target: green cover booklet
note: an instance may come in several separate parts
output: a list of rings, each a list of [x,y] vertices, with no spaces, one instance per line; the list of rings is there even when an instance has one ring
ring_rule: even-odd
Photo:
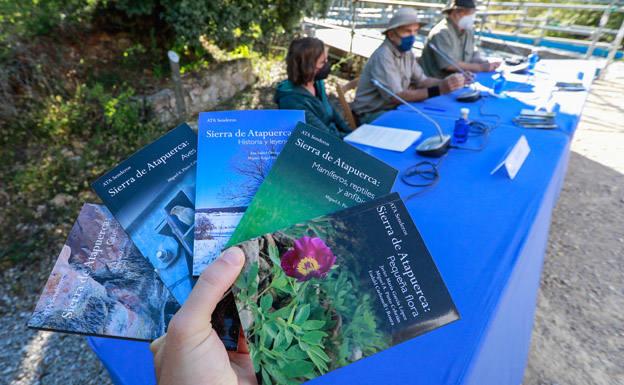
[[[434,262],[399,195],[394,193],[370,202],[300,223],[238,244],[245,253],[245,266],[233,289],[235,298],[255,369],[264,384],[297,384],[344,366],[394,345],[459,319],[459,314]]]
[[[373,200],[390,192],[397,174],[397,170],[366,153],[344,142],[333,135],[325,133],[304,123],[298,123],[274,164],[239,223],[228,244],[232,245],[293,224]]]

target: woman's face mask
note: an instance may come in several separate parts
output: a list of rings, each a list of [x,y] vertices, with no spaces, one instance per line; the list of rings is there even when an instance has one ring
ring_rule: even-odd
[[[475,15],[473,12],[472,14],[464,16],[458,21],[458,26],[460,29],[467,30],[472,30],[474,27],[475,19]]]
[[[322,80],[326,79],[331,71],[331,67],[330,62],[326,61],[323,66],[319,69],[317,71],[314,78],[315,81]]]

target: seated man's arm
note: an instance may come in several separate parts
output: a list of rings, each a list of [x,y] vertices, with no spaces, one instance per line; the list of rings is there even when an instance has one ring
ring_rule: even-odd
[[[371,67],[371,78],[379,81],[387,88],[404,100],[410,102],[415,102],[422,101],[432,96],[429,89],[431,87],[439,87],[439,94],[445,94],[463,86],[464,82],[463,76],[459,75],[453,75],[441,80],[427,77],[418,63],[414,61],[413,66],[410,70],[411,74],[403,74],[403,76],[408,75],[411,81],[415,86],[410,86],[405,89],[402,87],[400,70],[391,58],[385,57],[377,57],[375,62]],[[381,96],[391,104],[396,105],[402,103],[397,99],[382,89],[377,89]]]
[[[460,88],[464,85],[464,78],[462,75],[454,74],[444,79],[431,78],[426,76],[422,68],[417,61],[414,61],[412,67],[411,85],[409,89],[402,92],[406,95],[398,95],[409,101],[420,101],[430,97],[448,93]],[[438,89],[430,89],[433,87]]]
[[[462,74],[453,74],[444,79],[431,78],[426,77],[416,84],[408,89],[397,93],[398,96],[409,102],[416,102],[424,100],[435,95],[430,94],[429,88],[439,86],[439,94],[446,94],[463,87],[465,80]],[[397,99],[393,99],[396,104],[400,103]]]

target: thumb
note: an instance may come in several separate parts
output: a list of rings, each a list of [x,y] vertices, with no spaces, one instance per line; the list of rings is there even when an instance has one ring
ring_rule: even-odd
[[[212,332],[211,316],[218,303],[223,297],[226,291],[231,287],[241,271],[245,259],[244,254],[240,248],[233,247],[224,251],[221,256],[206,268],[199,278],[189,297],[175,316],[172,321],[176,334],[184,336],[196,336],[203,333],[207,335]]]

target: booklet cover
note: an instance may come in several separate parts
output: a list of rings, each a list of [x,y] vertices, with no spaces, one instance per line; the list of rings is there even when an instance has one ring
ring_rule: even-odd
[[[182,124],[140,150],[95,181],[92,186],[98,195],[126,231],[136,246],[157,271],[163,282],[178,302],[182,304],[188,296],[192,288],[191,272],[194,232],[195,186],[196,172],[197,136],[187,124]]]
[[[229,246],[299,222],[373,200],[390,192],[397,174],[397,170],[366,153],[344,142],[339,138],[303,123],[299,123],[293,132],[255,196],[229,241]]]
[[[138,251],[109,211],[102,205],[85,204],[66,241],[28,324],[30,328],[82,334],[150,341],[164,334],[169,321],[179,306],[159,278],[148,261]]]
[[[194,249],[193,262],[193,275],[198,276],[206,266],[216,259],[238,224],[244,212],[286,141],[297,123],[305,121],[304,112],[295,110],[255,110],[251,111],[233,111],[205,112],[199,114],[198,151]]]
[[[233,289],[242,325],[246,335],[254,367],[264,384],[297,384],[344,366],[394,345],[459,319],[459,314],[430,254],[401,199],[394,193],[370,202],[282,229],[239,244],[246,256],[245,266]]]
[[[141,254],[107,208],[103,205],[85,204],[67,239],[28,324],[30,328],[52,331],[128,339],[150,341],[164,334],[171,318],[179,310],[179,304],[167,290],[149,262]],[[212,325],[228,350],[236,350],[240,325],[233,296],[230,292],[218,305],[212,316]]]

